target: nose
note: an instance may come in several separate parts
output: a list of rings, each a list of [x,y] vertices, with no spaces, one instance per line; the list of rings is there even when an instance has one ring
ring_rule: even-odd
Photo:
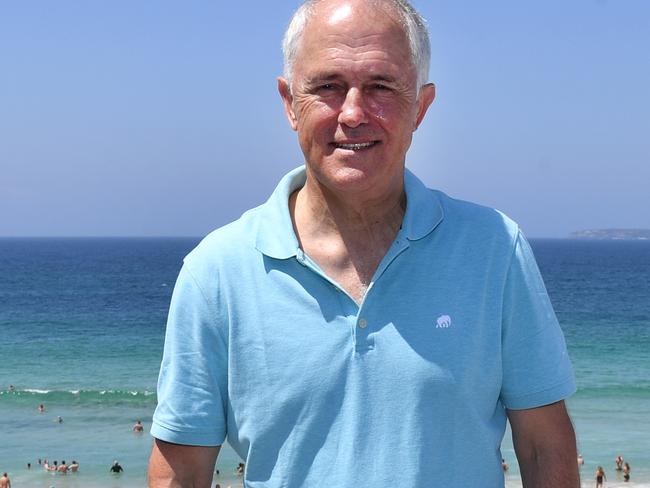
[[[346,94],[345,98],[341,107],[338,119],[339,123],[352,127],[356,127],[367,122],[367,116],[362,93],[357,88],[351,88]]]

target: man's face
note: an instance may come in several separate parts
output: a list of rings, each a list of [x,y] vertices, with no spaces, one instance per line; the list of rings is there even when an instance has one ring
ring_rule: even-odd
[[[395,188],[401,188],[405,158],[414,131],[421,121],[435,94],[433,85],[424,86],[418,98],[416,82],[417,77],[406,36],[397,21],[397,14],[384,8],[369,7],[361,0],[334,0],[320,3],[305,28],[295,61],[291,91],[285,80],[279,79],[279,87],[292,128],[298,132],[300,145],[305,156],[309,175],[331,191],[363,193],[380,197]]]

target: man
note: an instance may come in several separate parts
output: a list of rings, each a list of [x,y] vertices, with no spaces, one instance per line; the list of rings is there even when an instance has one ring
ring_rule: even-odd
[[[7,473],[5,471],[0,479],[0,488],[11,488],[11,482],[9,478]]]
[[[214,462],[225,437],[246,462],[244,481],[246,487],[389,487],[503,487],[500,447],[508,415],[525,487],[578,488],[574,432],[562,401],[575,390],[573,377],[562,336],[531,253],[516,225],[500,213],[429,190],[403,166],[412,137],[435,96],[434,86],[428,83],[429,43],[423,20],[402,0],[323,0],[306,3],[294,16],[285,36],[285,75],[277,82],[289,123],[296,132],[307,164],[285,176],[268,202],[209,236],[186,258],[172,298],[152,434],[156,439],[150,461],[149,486],[210,486]]]
[[[110,473],[118,474],[122,472],[123,470],[122,466],[119,464],[117,460],[115,460],[109,471],[110,471]]]
[[[132,430],[137,433],[141,433],[144,431],[144,427],[141,422],[141,420],[137,420],[136,424],[133,425]]]

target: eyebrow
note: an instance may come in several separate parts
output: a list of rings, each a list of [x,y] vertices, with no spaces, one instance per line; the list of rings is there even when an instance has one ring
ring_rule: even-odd
[[[338,80],[344,78],[338,73],[320,73],[308,78],[305,82],[305,86],[312,86],[320,83]],[[378,74],[371,77],[369,81],[380,81],[390,83],[394,83],[398,80],[394,77],[389,75],[382,74]]]
[[[342,78],[338,73],[327,74],[323,73],[319,73],[310,77],[305,80],[305,85],[310,86],[318,84],[324,82],[332,81]]]

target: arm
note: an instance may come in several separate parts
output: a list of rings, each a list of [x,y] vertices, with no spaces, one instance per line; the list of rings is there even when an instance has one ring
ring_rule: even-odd
[[[572,424],[563,401],[541,407],[521,410],[508,410],[508,416],[512,429],[513,442],[520,468],[524,488],[539,488],[551,486],[555,488],[580,488],[579,477],[576,459],[577,455],[575,435]]]
[[[149,463],[148,474],[148,488],[209,488],[211,484],[215,462],[221,446],[211,447],[190,446],[168,443],[155,438]]]

